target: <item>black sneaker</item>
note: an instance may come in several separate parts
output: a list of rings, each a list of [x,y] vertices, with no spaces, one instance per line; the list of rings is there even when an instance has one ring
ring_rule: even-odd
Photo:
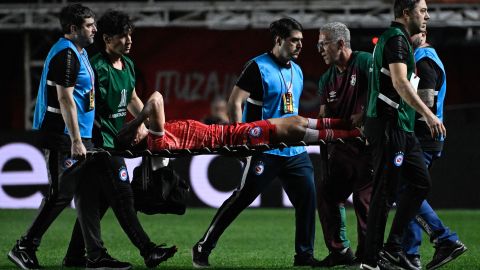
[[[86,270],[93,269],[112,269],[127,270],[132,268],[131,264],[127,262],[122,262],[110,256],[108,253],[104,252],[100,257],[94,260],[87,259],[86,266]]]
[[[429,270],[436,269],[453,260],[462,254],[467,251],[467,247],[461,242],[457,240],[458,241],[447,241],[443,242],[437,246],[431,262],[426,265],[426,269]]]
[[[350,248],[347,248],[343,253],[339,251],[333,251],[328,254],[324,259],[320,261],[321,266],[324,267],[331,267],[339,265],[351,265],[355,264],[356,257],[355,256]]]
[[[8,254],[8,258],[16,265],[22,269],[40,269],[40,268],[36,254],[37,246],[33,245],[21,245],[19,240],[17,243]]]
[[[149,268],[153,268],[157,266],[164,261],[165,261],[173,256],[177,251],[177,250],[176,246],[166,247],[165,243],[154,247],[146,257],[144,257],[144,261],[145,265]]]
[[[312,254],[298,254],[294,256],[294,266],[303,266],[318,267],[322,267],[321,262],[318,260],[314,258]]]
[[[420,255],[414,254],[406,254],[407,259],[409,260],[411,264],[419,269],[422,269],[420,257]]]
[[[387,261],[384,260],[380,258],[375,261],[373,260],[366,261],[362,261],[359,266],[360,269],[373,270],[400,270],[405,269],[391,264]]]
[[[419,270],[419,269],[410,263],[405,254],[402,250],[398,251],[389,251],[384,248],[379,252],[379,256],[381,260],[385,261],[387,265],[389,265],[393,266],[397,268],[409,270]],[[391,267],[386,267],[389,268]]]
[[[84,256],[65,256],[63,260],[62,265],[64,267],[81,268],[85,268],[87,263],[87,258]]]
[[[206,268],[210,266],[208,259],[209,256],[211,251],[204,249],[198,242],[193,246],[192,251],[192,263],[195,268]]]
[[[377,260],[377,263],[378,269],[383,270],[404,270],[405,268],[400,267],[391,263],[380,258],[380,259]]]

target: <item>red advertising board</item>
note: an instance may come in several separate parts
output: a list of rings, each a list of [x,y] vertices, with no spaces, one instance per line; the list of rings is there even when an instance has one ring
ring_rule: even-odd
[[[159,90],[164,97],[166,106],[165,110],[167,119],[201,119],[209,113],[210,103],[215,97],[221,97],[227,99],[234,84],[248,60],[271,49],[272,43],[268,29],[220,31],[203,29],[167,28],[155,28],[151,29],[137,29],[133,36],[133,45],[132,56],[139,70],[137,90],[143,100],[154,90]],[[311,115],[318,113],[318,99],[315,94],[318,77],[322,70],[323,61],[315,49],[317,34],[312,31],[305,39],[303,52],[298,61],[304,71],[305,81],[304,94],[301,101],[301,113]]]

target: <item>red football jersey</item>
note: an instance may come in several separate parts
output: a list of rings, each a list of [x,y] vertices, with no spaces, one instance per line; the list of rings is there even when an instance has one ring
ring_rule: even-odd
[[[191,120],[175,120],[166,122],[164,127],[165,131],[165,135],[159,136],[149,133],[148,138],[148,148],[152,151],[156,151],[164,149],[168,149],[172,150],[179,149],[200,149],[205,147],[212,148],[216,148],[224,146],[254,145],[261,144],[269,144],[271,135],[275,132],[275,126],[266,120],[252,122],[250,123],[237,123],[229,125],[207,125],[197,121]]]

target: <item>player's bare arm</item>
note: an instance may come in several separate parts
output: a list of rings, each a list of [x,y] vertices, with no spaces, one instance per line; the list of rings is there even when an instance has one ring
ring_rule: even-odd
[[[228,115],[230,119],[230,123],[242,122],[242,108],[243,102],[245,102],[250,95],[250,93],[241,88],[237,86],[234,86],[234,87],[228,101],[227,107],[228,113]]]
[[[131,99],[128,105],[127,106],[128,111],[135,117],[140,114],[144,106],[143,102],[141,100],[138,96],[135,89],[134,89],[132,93]],[[138,129],[134,139],[133,138],[133,143],[136,144],[138,143],[148,135],[148,130],[145,125],[145,123],[148,123],[148,118],[147,118],[144,123],[140,125]]]

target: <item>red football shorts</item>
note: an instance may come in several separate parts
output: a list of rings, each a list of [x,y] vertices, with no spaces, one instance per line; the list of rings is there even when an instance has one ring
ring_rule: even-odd
[[[192,120],[176,120],[166,122],[164,127],[165,135],[159,136],[149,133],[148,138],[148,148],[152,151],[157,151],[165,149],[173,150],[178,149],[200,149],[205,147],[212,148],[216,148],[224,146],[233,146],[246,145],[269,144],[271,136],[275,133],[276,127],[266,120],[257,121],[249,123],[237,123],[230,125],[208,125]]]

